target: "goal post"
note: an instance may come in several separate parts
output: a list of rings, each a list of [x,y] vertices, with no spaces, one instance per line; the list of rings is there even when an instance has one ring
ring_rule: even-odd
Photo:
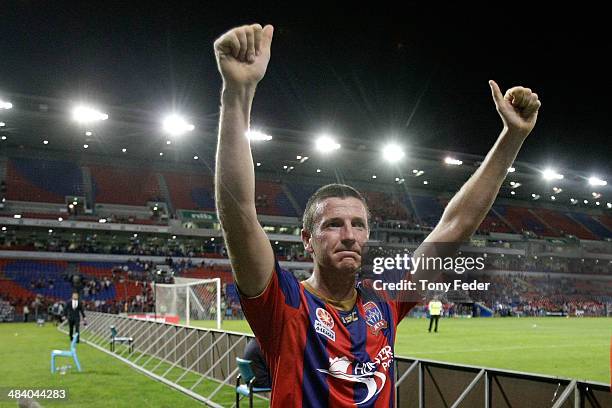
[[[156,313],[165,316],[177,316],[184,321],[186,325],[190,325],[193,320],[211,320],[216,321],[217,330],[221,328],[221,278],[203,279],[175,278],[175,284],[155,284],[155,297]]]

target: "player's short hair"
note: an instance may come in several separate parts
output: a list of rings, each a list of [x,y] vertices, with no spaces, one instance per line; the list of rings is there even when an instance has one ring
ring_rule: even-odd
[[[318,203],[328,198],[336,197],[344,199],[350,197],[356,198],[361,201],[365,208],[367,217],[366,221],[369,226],[370,211],[365,198],[361,193],[352,187],[347,185],[334,183],[323,186],[316,191],[309,199],[305,208],[302,221],[304,230],[311,232],[314,230],[316,210]]]

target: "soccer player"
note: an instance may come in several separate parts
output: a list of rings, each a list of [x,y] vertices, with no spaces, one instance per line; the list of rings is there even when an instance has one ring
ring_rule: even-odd
[[[415,303],[371,297],[366,289],[355,285],[355,274],[361,263],[362,251],[369,235],[369,210],[361,194],[349,186],[335,184],[322,187],[309,200],[303,216],[302,242],[314,261],[313,275],[302,283],[278,265],[267,236],[258,221],[256,212],[254,167],[249,142],[245,134],[249,128],[251,108],[257,86],[265,74],[271,53],[273,27],[254,24],[231,29],[215,41],[214,49],[223,82],[215,177],[216,203],[244,313],[260,343],[272,375],[271,407],[350,407],[355,406],[394,407],[394,344],[397,325]],[[494,102],[503,123],[503,130],[482,164],[449,203],[439,223],[414,255],[442,255],[432,243],[461,243],[468,239],[486,216],[511,165],[524,141],[534,127],[540,105],[537,95],[527,88],[515,87],[502,94],[497,84],[489,81]],[[418,269],[413,279],[436,279],[430,271]]]
[[[442,303],[439,301],[438,296],[434,296],[434,298],[429,302],[428,307],[430,318],[429,328],[428,331],[431,332],[432,326],[435,320],[435,327],[434,332],[438,332],[438,324],[442,311]]]

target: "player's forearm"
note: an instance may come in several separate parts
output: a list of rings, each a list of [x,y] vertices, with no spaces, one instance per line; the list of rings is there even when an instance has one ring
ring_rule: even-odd
[[[249,141],[245,135],[249,127],[251,106],[255,92],[255,87],[232,87],[224,86],[222,91],[221,110],[215,173],[216,199],[218,211],[223,223],[224,218],[246,211],[255,211],[255,180],[252,156]]]
[[[480,166],[448,204],[442,217],[441,223],[450,226],[456,236],[456,241],[462,242],[468,239],[476,230],[482,222],[493,204],[501,186],[506,177],[508,168],[512,165],[527,135],[518,132],[514,132],[504,129]]]

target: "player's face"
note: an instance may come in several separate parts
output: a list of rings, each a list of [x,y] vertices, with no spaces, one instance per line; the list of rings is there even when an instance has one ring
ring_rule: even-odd
[[[345,198],[332,197],[321,201],[317,206],[315,217],[315,225],[313,233],[305,236],[306,249],[313,257],[316,264],[323,268],[332,269],[353,273],[360,267],[363,247],[368,238],[369,233],[366,210],[362,202],[356,198],[351,197]]]

